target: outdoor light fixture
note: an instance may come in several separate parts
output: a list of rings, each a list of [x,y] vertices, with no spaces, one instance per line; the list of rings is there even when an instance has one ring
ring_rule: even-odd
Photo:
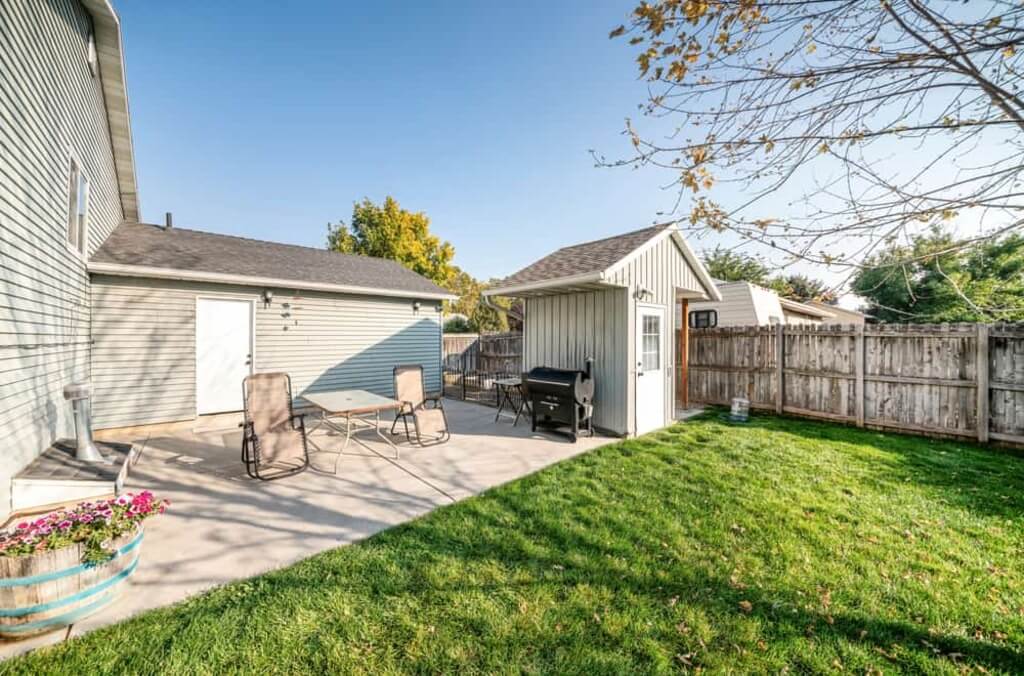
[[[634,292],[634,296],[635,300],[641,301],[647,298],[653,297],[653,292],[645,287],[638,286]]]
[[[420,301],[414,301],[413,306],[413,310],[418,313],[421,307],[421,305]]]
[[[273,299],[274,294],[272,290],[268,289],[264,289],[262,294],[262,298],[264,302],[265,307],[270,305]]]

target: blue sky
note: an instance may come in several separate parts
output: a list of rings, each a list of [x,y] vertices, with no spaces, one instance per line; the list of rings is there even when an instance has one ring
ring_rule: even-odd
[[[174,211],[177,226],[322,247],[327,222],[349,218],[353,202],[368,197],[378,202],[391,193],[407,208],[428,213],[435,231],[456,246],[456,263],[482,279],[510,273],[555,247],[644,227],[674,203],[675,191],[660,188],[669,178],[658,171],[595,169],[588,148],[613,156],[629,152],[620,132],[646,91],[636,77],[632,48],[606,35],[629,14],[630,1],[441,3],[249,2],[239,8],[220,2],[120,2],[143,219],[161,223],[165,211]]]

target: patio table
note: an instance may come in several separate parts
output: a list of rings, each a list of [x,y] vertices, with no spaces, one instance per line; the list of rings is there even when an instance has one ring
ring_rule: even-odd
[[[529,405],[523,390],[521,377],[512,377],[496,379],[494,383],[497,393],[498,408],[495,417],[495,423],[499,420],[502,414],[507,408],[510,416],[514,413],[513,427],[517,424],[519,419],[524,412],[529,412]],[[513,393],[518,393],[519,397],[518,405],[514,400]]]
[[[318,392],[305,394],[300,397],[318,410],[319,418],[309,432],[306,439],[321,452],[334,452],[325,450],[311,438],[313,432],[322,427],[326,427],[344,435],[344,442],[340,451],[336,451],[340,457],[347,450],[349,443],[353,441],[377,455],[381,454],[354,434],[360,429],[373,429],[378,437],[393,450],[395,459],[399,459],[399,449],[380,429],[380,416],[382,412],[399,409],[401,405],[398,401],[363,390],[354,389]],[[344,419],[344,425],[339,424],[338,419]],[[338,463],[336,458],[334,467],[336,473]]]

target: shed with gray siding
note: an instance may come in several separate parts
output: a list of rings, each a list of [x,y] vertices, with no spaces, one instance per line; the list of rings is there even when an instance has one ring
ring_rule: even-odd
[[[661,225],[557,250],[484,291],[486,295],[524,298],[524,367],[582,368],[587,357],[594,358],[595,390],[594,424],[603,430],[622,435],[632,435],[669,424],[674,416],[680,355],[672,326],[676,304],[684,305],[691,299],[720,299],[715,285],[676,227]],[[644,386],[656,374],[661,380],[660,397],[648,398]],[[643,332],[657,324],[658,332],[648,335],[648,349],[645,357]],[[657,403],[653,412],[648,405],[649,400]]]
[[[290,374],[295,395],[321,390],[357,388],[392,395],[392,368],[398,364],[423,364],[427,389],[437,391],[441,388],[441,301],[453,297],[429,281],[391,261],[181,229],[126,222],[117,229],[89,263],[92,274],[92,365],[94,425],[98,428],[114,428],[193,419],[200,413],[220,412],[200,406],[204,362],[198,355],[206,348],[197,337],[201,303],[213,301],[237,301],[244,304],[252,325],[244,328],[251,344],[248,369],[255,372],[284,371]],[[241,379],[231,376],[229,385],[241,401]]]

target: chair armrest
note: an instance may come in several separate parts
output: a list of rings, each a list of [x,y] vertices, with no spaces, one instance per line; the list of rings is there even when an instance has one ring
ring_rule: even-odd
[[[425,395],[424,400],[424,406],[428,402],[434,402],[434,407],[436,408],[443,407],[443,394],[439,393],[434,393]]]
[[[290,421],[293,429],[304,429],[305,424],[304,420],[307,414],[308,413],[295,413],[291,416]],[[295,423],[298,422],[298,425]]]

